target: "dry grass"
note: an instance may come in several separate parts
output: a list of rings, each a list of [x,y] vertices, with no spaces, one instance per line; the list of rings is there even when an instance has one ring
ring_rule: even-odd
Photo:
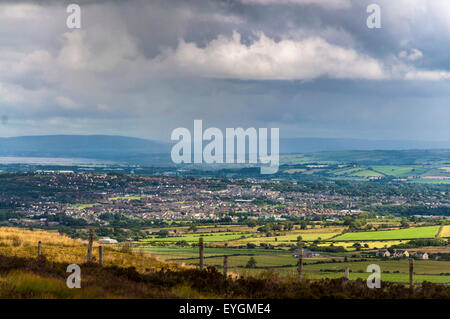
[[[108,293],[97,287],[81,289],[68,289],[64,281],[53,278],[48,278],[35,274],[19,271],[14,271],[0,276],[0,298],[21,298],[54,299],[54,298],[61,299],[101,298],[115,298],[120,297]]]
[[[36,257],[38,242],[42,241],[42,253],[50,261],[56,262],[82,264],[86,262],[87,247],[87,243],[80,240],[76,240],[66,236],[39,230],[27,230],[18,228],[6,227],[0,227],[0,254],[8,256],[27,257]],[[153,270],[159,270],[162,268],[175,270],[181,266],[174,263],[169,264],[162,261],[158,260],[143,252],[134,253],[127,249],[121,249],[119,247],[103,245],[104,266],[133,267],[142,272]],[[94,261],[98,260],[98,244],[94,242]]]

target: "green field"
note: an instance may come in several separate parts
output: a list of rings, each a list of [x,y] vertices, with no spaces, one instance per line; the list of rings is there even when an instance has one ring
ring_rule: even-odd
[[[420,283],[424,281],[446,284],[450,283],[450,275],[417,274],[415,274],[414,277],[414,283]],[[316,279],[331,278],[329,279],[341,278],[344,276],[344,272],[316,272],[305,270],[303,278],[308,279]],[[382,273],[381,278],[382,281],[401,283],[409,283],[409,273]],[[297,275],[297,271],[295,267],[290,268],[279,268],[274,270],[278,275],[295,277]],[[264,271],[261,269],[251,269],[240,268],[229,270],[244,275],[256,275]],[[365,272],[351,272],[348,279],[352,280],[361,279],[366,280],[370,274]]]
[[[415,275],[414,278],[415,283],[420,283],[426,281],[436,283],[450,283],[450,275],[427,275]],[[405,273],[394,273],[384,274],[384,272],[381,276],[381,280],[384,281],[400,283],[409,283],[409,274]],[[335,273],[333,272],[329,273],[325,272],[321,273],[311,272],[305,272],[305,278],[315,279],[328,278],[338,278],[343,277],[343,273]],[[351,272],[348,279],[352,280],[361,279],[366,280],[370,274],[365,272],[359,273]],[[290,274],[295,274],[295,269],[291,269]],[[289,270],[285,270],[286,274]]]
[[[351,281],[359,278],[363,279],[367,279],[369,275],[366,271],[368,265],[373,263],[379,265],[382,271],[381,278],[384,281],[409,283],[409,264],[407,260],[393,261],[386,261],[374,260],[374,261],[339,263],[328,263],[316,264],[310,263],[304,265],[304,277],[312,279],[329,278],[336,278],[343,277],[345,268],[349,267],[351,271],[349,277]],[[450,276],[446,270],[450,268],[450,262],[436,261],[415,261],[414,280],[416,282],[428,281],[438,283],[450,283]],[[275,272],[285,276],[294,276],[298,273],[296,267],[280,267],[271,269]],[[232,267],[230,270],[241,274],[248,273],[258,274],[264,269],[246,269],[241,267]]]
[[[215,242],[230,241],[249,237],[254,236],[254,233],[232,232],[216,232],[218,233],[200,234],[190,234],[175,236],[164,237],[152,236],[147,237],[144,241],[161,242],[172,242],[185,241],[191,243],[198,242],[200,237],[203,237],[204,242]]]
[[[208,266],[213,266],[219,269],[223,269],[223,255],[228,255],[228,267],[230,272],[241,274],[256,274],[269,270],[284,276],[295,276],[297,272],[297,260],[288,251],[255,249],[250,250],[244,249],[211,249],[205,249],[205,256],[204,263]],[[381,260],[377,259],[362,261],[353,261],[350,257],[348,262],[344,262],[342,257],[329,257],[321,256],[313,258],[304,258],[304,273],[306,278],[314,279],[325,278],[335,278],[342,277],[346,267],[351,268],[350,279],[353,280],[359,278],[366,279],[369,275],[366,271],[368,265],[375,264],[380,266],[382,273],[382,280],[396,282],[409,282],[409,263],[407,259],[399,260]],[[450,283],[450,261],[416,260],[414,264],[415,282],[429,281],[439,283]],[[149,249],[157,255],[168,257],[173,260],[189,265],[198,266],[199,262],[197,249],[182,249],[178,252],[168,248]],[[250,257],[254,258],[256,262],[256,268],[249,269],[245,267]],[[332,262],[333,258],[337,262]]]
[[[347,233],[337,237],[333,238],[333,241],[356,241],[379,240],[390,240],[409,239],[430,238],[434,238],[440,226],[428,226],[426,227],[421,227],[401,229],[385,231],[359,232]]]
[[[282,155],[280,159],[281,165],[284,165],[283,173],[293,175],[299,175],[318,176],[332,180],[365,181],[373,179],[386,179],[397,178],[396,182],[436,184],[450,184],[450,169],[448,165],[448,150],[420,150],[388,151],[376,150],[374,151],[355,151],[321,152],[291,155]],[[308,164],[313,165],[327,165],[318,169],[315,167],[308,167]]]
[[[342,227],[330,227],[326,228],[322,228],[302,230],[298,230],[290,231],[285,234],[279,236],[261,237],[252,238],[245,241],[256,243],[262,243],[260,242],[268,243],[293,242],[297,242],[297,237],[301,236],[303,241],[313,241],[318,239],[325,240],[340,234],[346,228]]]
[[[185,259],[193,259],[198,258],[199,252],[197,247],[176,247],[172,246],[166,247],[138,246],[138,249],[142,249],[144,251],[161,257],[165,259],[176,259],[180,260]],[[204,250],[204,256],[206,257],[230,255],[228,256],[242,255],[253,256],[258,255],[273,256],[290,255],[290,253],[285,250],[254,249],[225,248],[213,248],[205,247]]]
[[[428,170],[417,166],[409,165],[399,166],[387,165],[383,165],[381,166],[373,166],[372,168],[378,172],[379,172],[385,175],[392,176],[402,177],[411,176],[415,176],[420,175],[426,172]]]
[[[115,197],[112,197],[107,200],[112,201],[113,201],[121,199],[136,200],[141,200],[142,197],[140,196],[119,196]]]
[[[384,175],[375,171],[368,169],[365,169],[358,171],[351,174],[350,176],[363,177],[380,177],[384,176]]]
[[[74,204],[69,207],[69,209],[83,210],[84,209],[93,207],[97,205],[101,205],[98,203],[92,203],[88,204]]]

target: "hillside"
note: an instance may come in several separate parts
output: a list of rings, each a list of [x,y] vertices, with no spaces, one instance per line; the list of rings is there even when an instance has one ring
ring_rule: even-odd
[[[102,135],[48,135],[46,136],[28,136],[5,138],[0,138],[0,156],[31,157],[82,158],[112,161],[132,161],[153,160],[157,154],[163,153],[168,154],[170,145],[159,142],[149,140],[130,137]]]
[[[0,227],[0,255],[30,258],[36,257],[37,252],[38,242],[42,241],[42,253],[49,262],[63,262],[68,263],[81,264],[86,261],[87,243],[80,240],[76,240],[66,236],[53,232],[49,232],[38,230],[28,230],[10,227]],[[180,267],[176,264],[168,264],[160,261],[148,255],[140,254],[132,254],[127,246],[115,248],[107,245],[103,247],[104,255],[104,266],[134,267],[139,271],[158,270],[162,268],[170,269],[174,270]],[[98,244],[94,243],[94,259],[97,255]]]
[[[0,138],[0,157],[18,157],[77,158],[94,159],[104,161],[126,162],[136,164],[171,164],[170,155],[171,143],[167,143],[132,137],[105,135],[46,135],[44,136],[24,136],[5,138]],[[374,155],[384,160],[394,158],[409,162],[419,154],[415,153],[402,153],[401,150],[414,149],[442,149],[450,147],[450,142],[393,141],[384,141],[352,139],[314,138],[281,138],[280,143],[280,154],[290,154],[320,152],[324,151],[329,152],[381,150],[396,150],[400,153],[381,152]],[[354,154],[340,153],[330,155],[340,161],[351,161]],[[319,160],[329,159],[330,154],[319,154],[314,156]],[[358,153],[358,157],[368,158],[365,153]],[[426,158],[431,154],[425,153]]]
[[[425,282],[416,288],[412,296],[407,286],[382,282],[382,289],[368,289],[365,282],[359,279],[345,283],[343,278],[311,281],[307,280],[300,286],[294,278],[282,278],[270,272],[263,273],[255,277],[226,278],[212,266],[202,271],[191,268],[183,268],[178,265],[164,263],[143,254],[134,254],[128,251],[118,251],[112,248],[105,249],[105,263],[103,267],[95,263],[84,264],[85,243],[54,233],[25,230],[14,228],[0,228],[0,298],[176,298],[359,298],[450,298],[450,288]],[[81,289],[68,289],[65,284],[68,274],[66,270],[69,263],[79,263],[81,270]],[[43,241],[43,257],[36,258],[36,248],[38,240]]]

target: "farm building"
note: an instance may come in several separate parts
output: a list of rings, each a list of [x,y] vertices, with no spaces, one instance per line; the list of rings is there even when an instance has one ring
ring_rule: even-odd
[[[377,251],[376,255],[380,257],[390,257],[391,255],[391,253],[386,249],[381,249]]]
[[[419,259],[424,260],[428,260],[429,258],[428,254],[425,252],[416,252],[415,255],[416,258]]]
[[[393,257],[409,257],[409,252],[405,250],[396,250],[393,255]]]
[[[98,242],[102,244],[114,244],[118,243],[118,241],[114,239],[112,239],[108,237],[105,237],[98,240]]]
[[[303,249],[303,257],[307,258],[320,256],[320,254],[316,252],[314,252],[308,249]],[[292,254],[293,257],[298,258],[299,256],[299,249],[295,249]]]

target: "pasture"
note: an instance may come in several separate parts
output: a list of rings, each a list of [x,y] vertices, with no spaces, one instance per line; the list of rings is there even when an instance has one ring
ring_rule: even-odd
[[[352,232],[346,233],[340,236],[333,238],[332,241],[369,241],[390,240],[411,239],[434,238],[440,226],[429,226],[425,227],[419,227],[382,231],[360,232]]]
[[[120,199],[129,200],[141,200],[142,197],[140,196],[119,196],[115,197],[112,197],[107,200],[111,201],[115,201]]]
[[[268,270],[283,276],[297,276],[297,259],[293,257],[289,251],[277,250],[251,249],[253,250],[227,248],[223,249],[211,248],[206,248],[204,262],[205,266],[213,266],[219,269],[223,269],[223,255],[228,255],[228,268],[230,272],[243,275],[256,275]],[[344,261],[344,257],[332,257],[324,255],[319,257],[309,258],[304,258],[304,277],[313,279],[342,277],[346,267],[350,267],[350,280],[359,278],[366,279],[369,275],[366,271],[368,265],[375,263],[381,267],[382,275],[382,280],[397,282],[409,282],[409,263],[407,259],[393,260],[368,259],[364,260],[349,257],[348,261]],[[422,260],[416,260],[414,264],[415,281],[420,282],[425,280],[438,283],[450,283],[450,276],[447,272],[450,268],[450,261]],[[181,249],[179,254],[166,248],[152,249],[158,255],[165,254],[170,260],[197,267],[199,265],[198,250],[194,249]],[[256,268],[245,268],[251,256],[256,262]]]
[[[421,166],[407,165],[398,166],[392,165],[383,165],[381,166],[375,166],[371,167],[376,171],[379,172],[384,175],[389,176],[401,177],[414,176],[420,175],[426,172],[428,170],[420,167]]]
[[[174,242],[185,241],[189,243],[197,243],[200,237],[203,237],[204,242],[217,242],[232,241],[238,239],[243,239],[254,235],[253,233],[235,232],[216,232],[214,233],[188,234],[184,234],[182,235],[165,237],[153,236],[149,236],[143,241],[146,242],[150,241],[153,242]]]

